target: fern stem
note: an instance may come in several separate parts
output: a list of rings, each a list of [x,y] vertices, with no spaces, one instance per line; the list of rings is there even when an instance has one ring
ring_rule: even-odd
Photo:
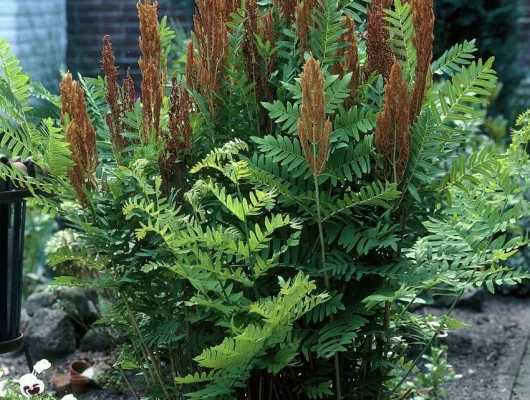
[[[142,341],[141,345],[148,356],[147,360],[150,360],[156,376],[167,399],[174,399],[170,395],[168,391],[160,369],[160,364],[155,356],[149,347],[144,343],[143,336],[140,331],[135,318],[130,307],[126,298],[126,296],[122,295],[123,300],[133,327],[136,332],[138,336]]]
[[[140,400],[139,396],[138,395],[132,386],[129,379],[128,378],[120,365],[118,368],[126,384],[136,400]]]
[[[318,225],[321,254],[322,268],[326,269],[326,252],[324,238],[323,227],[321,213],[320,196],[318,178],[318,172],[313,173],[315,189],[315,195],[317,210],[317,223]],[[337,400],[342,400],[341,379],[340,370],[339,355],[337,351],[334,355],[335,380],[336,388],[336,394]],[[330,287],[330,280],[327,271],[324,271],[324,278],[326,289],[329,293]],[[313,158],[314,162],[313,165],[317,165],[316,158],[316,145],[313,143]],[[334,320],[333,313],[329,316],[332,323]]]

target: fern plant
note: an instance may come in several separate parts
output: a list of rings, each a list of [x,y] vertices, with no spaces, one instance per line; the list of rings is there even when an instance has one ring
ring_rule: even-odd
[[[155,2],[138,2],[141,33],[142,97],[135,101],[133,80],[128,74],[120,86],[109,37],[104,40],[102,67],[105,77],[74,79],[66,72],[61,85],[61,103],[39,87],[36,93],[61,109],[61,119],[36,120],[27,101],[33,90],[4,42],[0,51],[5,75],[1,82],[3,143],[16,155],[31,155],[46,173],[33,178],[0,163],[0,173],[28,186],[47,212],[61,214],[77,231],[85,246],[54,252],[52,263],[78,260],[100,272],[98,279],[58,278],[55,284],[86,285],[115,292],[115,301],[103,320],[119,327],[128,335],[119,365],[140,369],[152,398],[359,399],[398,399],[401,385],[419,360],[403,360],[411,343],[431,344],[440,332],[464,327],[449,315],[426,319],[409,311],[427,289],[459,298],[469,287],[518,282],[527,275],[504,266],[504,261],[528,243],[528,237],[506,238],[506,231],[530,210],[525,196],[530,165],[525,148],[530,138],[529,117],[523,114],[506,153],[485,149],[461,158],[458,149],[466,140],[465,123],[481,117],[473,105],[486,101],[496,78],[492,60],[472,60],[473,41],[454,47],[437,60],[432,61],[433,2],[389,0],[358,1],[247,1],[198,0],[194,34],[187,45],[186,70],[168,79],[165,64],[173,33],[157,19]],[[432,74],[441,72],[450,76],[440,91],[431,90]]]

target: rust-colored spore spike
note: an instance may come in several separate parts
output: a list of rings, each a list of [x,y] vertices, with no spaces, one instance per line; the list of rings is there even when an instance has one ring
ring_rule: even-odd
[[[110,37],[108,35],[103,38],[103,46],[101,67],[107,79],[106,86],[106,92],[105,97],[110,110],[110,115],[106,115],[106,121],[115,147],[119,151],[126,147],[126,140],[121,136],[122,130],[122,125],[120,117],[122,113],[120,101],[119,97],[118,72],[116,65]]]
[[[281,12],[281,13],[286,20],[288,25],[289,25],[293,22],[298,1],[296,0],[274,0],[274,4]]]
[[[128,69],[127,74],[123,81],[122,85],[123,89],[123,101],[122,99],[123,107],[123,111],[132,113],[134,111],[135,99],[135,90],[134,81],[130,73],[130,69]],[[125,117],[125,112],[124,115]]]
[[[307,17],[308,13],[306,12],[307,8],[303,3],[298,3],[296,6],[296,30],[298,38],[300,43],[301,55],[302,59],[305,52],[309,50],[309,26]]]
[[[433,10],[433,0],[410,0],[413,18],[413,22],[416,33],[412,40],[417,52],[417,62],[415,70],[415,82],[411,97],[410,118],[408,123],[412,124],[420,113],[425,96],[428,80],[432,79],[432,74],[430,70],[430,65],[433,57],[434,27],[435,18]]]
[[[311,28],[315,26],[315,23],[313,18],[315,10],[319,5],[317,0],[305,0],[302,2],[298,2],[295,9],[296,13],[296,29],[297,35],[300,43],[301,55],[302,60],[304,55],[304,53],[310,49],[309,42],[309,36]]]
[[[190,152],[193,144],[192,129],[189,119],[190,111],[190,99],[187,91],[182,88],[178,85],[177,81],[174,77],[171,84],[173,84],[170,97],[169,122],[169,134],[164,136],[166,150],[161,157],[160,163],[163,185],[167,195],[172,187],[181,187],[183,183],[184,178],[181,161],[183,160],[185,151]]]
[[[333,66],[332,73],[342,77],[348,73],[352,72],[352,78],[349,84],[351,97],[346,101],[346,106],[351,106],[353,102],[353,96],[361,83],[362,75],[359,60],[358,46],[354,20],[350,16],[345,16],[344,19],[346,32],[340,37],[340,42],[351,44],[340,50],[336,55],[345,59],[342,63],[337,63]]]
[[[375,72],[381,74],[387,81],[389,77],[393,62],[393,56],[390,44],[390,33],[385,27],[384,17],[386,16],[384,9],[390,7],[392,1],[386,0],[372,0],[371,7],[367,14],[367,41],[366,41],[368,60],[368,74]]]
[[[325,108],[325,98],[324,87],[325,79],[321,71],[320,63],[312,57],[306,62],[300,81],[302,90],[302,104],[300,110],[300,119],[298,122],[298,134],[304,153],[306,159],[312,172],[318,175],[325,170],[327,161],[327,156],[332,127],[331,121],[326,117]]]
[[[230,21],[230,13],[237,11],[237,2],[232,0],[231,1],[219,0],[196,0],[196,12],[194,16],[194,26],[198,57],[188,57],[187,61],[187,84],[189,88],[198,91],[207,101],[211,109],[215,109],[215,93],[221,88],[222,78],[225,62],[225,57],[228,50],[228,40],[226,23]],[[188,46],[188,56],[193,52],[193,44]]]
[[[141,88],[142,92],[143,114],[143,134],[144,142],[148,140],[149,135],[154,131],[158,137],[160,125],[160,111],[162,103],[164,82],[163,81],[164,72],[162,70],[161,65],[162,47],[160,33],[158,30],[157,3],[150,0],[144,0],[144,3],[138,1],[137,5],[140,24],[140,29],[141,35],[139,39],[142,56],[139,61],[139,64],[142,75],[142,83]]]
[[[69,122],[66,128],[66,138],[70,146],[71,160],[77,164],[68,170],[68,175],[77,195],[79,202],[85,207],[89,204],[82,187],[85,183],[94,187],[94,174],[97,168],[98,160],[96,141],[96,133],[88,115],[86,103],[84,97],[84,91],[72,77],[70,73],[67,73],[60,85],[62,107],[61,112],[61,121],[65,123],[68,115]]]
[[[381,178],[391,182],[398,183],[402,181],[405,172],[412,148],[412,137],[408,123],[409,115],[409,108],[408,85],[402,76],[402,69],[399,63],[395,60],[391,70],[390,78],[385,86],[386,94],[384,109],[378,116],[375,137],[375,143],[378,153],[382,155],[384,168],[380,172]]]
[[[260,57],[257,46],[255,36],[258,32],[259,9],[258,7],[257,0],[246,0],[246,11],[244,24],[245,32],[242,48],[245,59],[245,65],[247,74],[251,82],[258,82],[261,76],[260,65]]]

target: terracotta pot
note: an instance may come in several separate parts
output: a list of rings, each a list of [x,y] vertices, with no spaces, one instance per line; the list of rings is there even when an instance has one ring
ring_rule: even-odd
[[[85,376],[78,374],[76,375],[71,375],[70,378],[70,382],[73,394],[78,394],[85,393],[87,390],[87,385],[89,381]]]
[[[69,365],[69,371],[71,376],[80,375],[87,369],[91,366],[89,363],[84,360],[73,360]]]

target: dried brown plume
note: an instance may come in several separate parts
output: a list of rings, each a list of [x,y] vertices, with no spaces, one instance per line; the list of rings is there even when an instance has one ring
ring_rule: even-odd
[[[386,16],[384,9],[391,8],[392,0],[373,0],[371,4],[371,8],[367,13],[367,40],[366,40],[368,60],[368,65],[367,70],[369,74],[375,72],[383,75],[386,81],[389,78],[393,62],[393,55],[390,44],[390,33],[385,27],[384,17]]]
[[[166,193],[169,194],[171,188],[182,186],[184,179],[181,161],[183,160],[186,151],[190,153],[193,143],[192,128],[189,121],[190,109],[190,99],[187,91],[179,86],[176,79],[173,78],[170,98],[169,121],[169,132],[164,138],[166,148],[160,160],[160,166],[163,184]]]
[[[130,112],[131,114],[134,110],[135,100],[135,88],[134,81],[130,74],[130,69],[128,69],[127,74],[122,83],[123,92],[122,105],[122,109],[124,117],[126,112]]]
[[[293,22],[298,1],[296,0],[274,0],[274,4],[281,12],[281,13],[286,20],[288,25],[289,25]]]
[[[76,165],[68,169],[68,175],[77,195],[79,202],[86,207],[88,203],[87,199],[82,187],[86,183],[91,186],[94,186],[94,174],[98,163],[98,159],[96,143],[96,133],[88,115],[86,103],[84,97],[84,91],[68,72],[63,79],[60,85],[62,109],[61,112],[61,121],[64,123],[68,122],[66,129],[66,138],[69,143],[71,159]]]
[[[412,40],[417,52],[417,62],[415,70],[415,84],[411,96],[410,118],[409,121],[411,125],[420,113],[425,95],[428,80],[432,79],[432,74],[430,70],[430,65],[433,57],[434,27],[435,19],[433,9],[433,0],[410,0],[414,27],[416,33]]]
[[[261,58],[258,51],[255,36],[258,32],[258,23],[260,15],[257,0],[247,0],[246,5],[244,25],[245,31],[242,47],[245,60],[246,71],[249,78],[252,82],[257,82],[260,80],[261,72],[260,63],[261,65]]]
[[[296,30],[298,38],[300,43],[301,55],[302,59],[304,53],[309,50],[309,26],[307,6],[303,3],[298,3],[296,6]]]
[[[333,67],[332,73],[342,77],[348,73],[352,72],[352,78],[349,85],[351,96],[354,95],[361,82],[362,75],[359,63],[359,59],[358,46],[355,28],[355,22],[350,16],[344,16],[346,32],[340,37],[340,42],[351,44],[340,50],[337,55],[344,58],[344,61],[340,63],[336,63]],[[351,105],[352,101],[352,97],[346,102]]]
[[[309,50],[309,35],[311,30],[310,28],[315,26],[313,15],[314,11],[318,5],[318,0],[304,0],[303,2],[299,2],[296,6],[296,30],[298,38],[300,43],[301,55],[302,59],[305,52]]]
[[[103,46],[101,67],[107,79],[107,80],[105,97],[111,113],[106,116],[106,121],[115,147],[119,151],[126,147],[126,140],[121,136],[122,130],[122,125],[120,117],[122,116],[122,106],[120,102],[120,94],[118,82],[118,71],[115,62],[115,57],[112,48],[110,38],[108,35],[103,38]]]
[[[150,0],[145,0],[137,3],[141,35],[139,39],[142,56],[139,61],[139,65],[142,75],[142,83],[141,87],[142,93],[143,115],[143,136],[145,142],[149,136],[154,131],[158,137],[160,125],[160,111],[162,103],[164,83],[163,78],[165,74],[161,65],[162,47],[160,34],[158,30],[157,3]]]
[[[375,143],[378,153],[382,155],[384,168],[380,172],[382,179],[396,183],[400,183],[405,172],[412,148],[412,138],[409,126],[409,108],[408,85],[402,76],[402,68],[395,59],[392,67],[390,77],[385,86],[386,94],[384,109],[378,116],[375,137]]]
[[[332,126],[331,121],[326,117],[325,108],[324,77],[321,71],[320,63],[312,57],[306,62],[300,81],[302,90],[302,104],[300,110],[300,119],[298,122],[298,135],[307,161],[313,173],[319,174],[325,170],[327,161],[327,156]]]
[[[197,48],[197,58],[193,43],[188,45],[188,54],[186,71],[188,87],[199,92],[207,101],[211,109],[215,109],[215,94],[221,87],[226,54],[228,50],[228,40],[226,23],[231,20],[230,14],[236,11],[241,2],[234,0],[196,0],[196,11],[194,17],[194,25]]]

